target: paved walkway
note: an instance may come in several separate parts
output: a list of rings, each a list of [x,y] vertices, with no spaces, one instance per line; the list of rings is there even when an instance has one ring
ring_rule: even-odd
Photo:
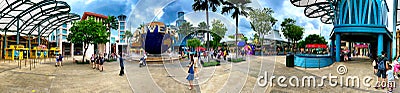
[[[188,89],[188,82],[186,79],[189,60],[170,61],[163,64],[151,64],[145,67],[140,68],[137,61],[130,60],[126,60],[126,76],[118,76],[119,70],[119,62],[105,62],[105,72],[101,72],[90,68],[89,64],[75,64],[69,61],[65,63],[63,67],[54,67],[54,63],[50,60],[44,61],[30,70],[29,65],[25,66],[23,62],[21,70],[16,62],[5,62],[0,60],[0,93],[7,93],[12,92],[25,93],[29,92],[52,93],[66,92],[75,93],[100,93],[155,93],[160,93],[164,92],[169,93],[216,93],[237,92],[270,93],[290,93],[294,92],[298,93],[321,92],[346,92],[357,93],[362,92],[381,93],[387,91],[385,90],[362,86],[362,81],[359,87],[345,87],[339,86],[333,87],[329,86],[329,80],[320,81],[323,76],[328,76],[330,72],[332,75],[345,77],[352,76],[358,76],[362,77],[369,76],[374,76],[372,71],[371,62],[363,58],[355,59],[359,61],[341,62],[335,63],[331,66],[319,69],[308,69],[296,67],[292,68],[285,67],[285,56],[248,56],[246,62],[234,63],[222,61],[221,66],[205,67],[199,67],[199,79],[195,79],[195,89],[191,90]],[[316,85],[324,81],[325,86],[321,87],[280,87],[276,81],[279,76],[284,76],[288,77],[293,76],[301,77],[306,76],[316,76]],[[272,86],[262,87],[257,84],[257,78],[265,72],[268,72],[268,80],[274,74],[275,80]],[[348,69],[346,75],[340,75],[335,71],[339,65],[345,65]],[[397,84],[397,88],[394,93],[398,93],[400,88],[400,84]],[[289,84],[288,79],[283,84]],[[376,82],[370,82],[372,86]],[[376,81],[375,77],[372,81]]]
[[[5,93],[11,92],[12,93],[16,92],[19,93],[37,92],[42,93],[59,93],[63,92],[72,93],[88,93],[92,92],[99,93],[99,92],[106,93],[133,93],[125,76],[124,77],[118,76],[119,70],[119,64],[116,62],[104,63],[105,69],[104,73],[97,70],[91,69],[88,64],[73,64],[71,60],[65,62],[63,67],[55,67],[53,62],[49,61],[41,64],[36,65],[36,67],[31,70],[29,68],[29,63],[27,67],[23,66],[20,70],[17,66],[19,65],[15,62],[5,63],[0,63],[0,92]]]
[[[329,72],[330,73],[334,76],[342,77],[345,79],[348,77],[353,76],[358,76],[360,79],[360,87],[349,87],[345,86],[345,81],[344,79],[342,84],[339,82],[338,86],[334,87],[330,86],[329,83],[328,79],[323,80],[325,86],[321,87],[307,87],[307,85],[304,87],[294,87],[290,86],[287,79],[284,83],[284,84],[288,84],[289,86],[287,87],[281,87],[277,85],[277,81],[274,81],[273,88],[272,86],[270,92],[288,93],[297,92],[333,92],[337,93],[340,92],[359,93],[363,92],[378,93],[386,92],[386,90],[380,89],[376,89],[372,87],[367,87],[363,85],[363,78],[369,76],[373,77],[373,78],[369,84],[373,86],[375,85],[376,78],[374,74],[373,73],[373,69],[370,61],[365,58],[355,58],[356,61],[344,62],[337,62],[330,66],[325,68],[318,69],[314,68],[312,69],[298,68],[300,67],[291,68],[285,67],[285,62],[284,58],[278,58],[281,59],[277,61],[276,68],[274,73],[275,77],[283,76],[288,77],[292,76],[296,76],[300,78],[304,76],[316,76],[316,84],[321,84],[321,77],[324,76],[329,76]],[[343,75],[339,75],[337,71],[337,67],[340,65],[345,65],[347,68],[347,73]],[[394,93],[398,93],[399,91],[399,84],[397,84],[397,88]],[[396,81],[399,82],[399,80]],[[334,83],[334,81],[331,82]]]

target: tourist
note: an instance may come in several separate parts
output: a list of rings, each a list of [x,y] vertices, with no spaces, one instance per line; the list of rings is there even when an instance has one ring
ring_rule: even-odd
[[[394,78],[394,74],[392,68],[393,67],[389,65],[388,68],[387,73],[386,71],[388,82],[387,86],[388,84],[388,91],[391,92],[392,92],[392,90],[394,86],[393,85],[395,84],[394,81],[395,83]]]
[[[198,74],[198,64],[200,60],[201,60],[199,55],[195,54],[194,57],[198,57],[199,58],[194,58],[193,60],[194,70],[196,78],[197,79],[199,79]],[[193,57],[192,56],[192,58],[193,58]]]
[[[191,64],[189,67],[188,72],[188,76],[186,78],[189,82],[189,87],[190,85],[189,90],[191,90],[193,89],[194,72],[195,74],[194,68],[194,64]]]
[[[58,57],[59,62],[60,64],[58,65],[63,66],[62,62],[63,58],[62,54],[60,53]]]
[[[397,56],[393,62],[393,65],[394,69],[393,67],[395,78],[398,79],[399,75],[398,77],[399,73],[400,67],[400,58],[399,60],[400,55],[398,56]]]
[[[102,72],[104,70],[103,65],[105,61],[105,58],[104,57],[100,57],[100,59],[99,63],[100,61],[99,66],[99,70],[101,68],[100,72]]]
[[[381,84],[385,84],[386,78],[386,73],[388,66],[387,61],[386,63],[387,59],[386,57],[386,53],[387,52],[383,51],[380,53],[382,54],[381,57],[378,58],[379,61],[377,62],[378,66],[378,70],[376,75],[378,76],[378,81],[375,87],[375,88],[379,88],[381,86],[383,90],[385,87],[385,86]]]
[[[120,71],[119,76],[123,76],[124,74],[124,64],[123,60],[125,60],[121,57],[123,56],[121,54],[119,58],[120,66],[121,70]]]
[[[95,65],[96,63],[96,69],[99,70],[100,57],[101,56],[97,55],[95,61],[96,59]]]
[[[376,74],[378,70],[378,63],[377,65],[378,61],[378,57],[374,55],[372,55],[372,59],[373,61],[372,65],[374,69],[374,74]]]
[[[55,55],[56,61],[55,67],[57,67],[59,64],[59,55],[57,54]]]
[[[91,58],[90,58],[92,65],[92,67],[94,70],[96,65],[95,64],[95,58],[96,60],[95,54],[92,54]]]

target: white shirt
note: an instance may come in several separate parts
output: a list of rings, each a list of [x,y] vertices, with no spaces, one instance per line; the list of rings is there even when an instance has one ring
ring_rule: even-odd
[[[394,81],[394,77],[393,70],[389,70],[385,73],[387,74],[388,81]]]

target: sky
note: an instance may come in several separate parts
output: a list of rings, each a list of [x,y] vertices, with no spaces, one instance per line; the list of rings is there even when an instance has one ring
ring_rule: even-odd
[[[175,25],[175,21],[177,20],[177,12],[185,12],[185,20],[186,20],[195,26],[197,26],[199,22],[205,21],[205,11],[193,11],[192,8],[193,0],[60,0],[66,2],[70,5],[72,9],[71,13],[76,13],[82,15],[84,11],[99,13],[97,14],[110,15],[117,16],[123,14],[128,16],[128,27],[133,32],[140,24],[147,23],[153,21],[159,21],[163,22],[167,24]],[[307,35],[314,34],[319,34],[323,36],[328,40],[330,36],[333,26],[332,24],[325,24],[321,22],[319,18],[309,18],[304,15],[304,7],[296,7],[290,3],[290,0],[252,0],[252,3],[248,5],[254,8],[272,8],[274,11],[273,17],[278,20],[277,25],[275,28],[280,29],[280,24],[284,18],[291,18],[296,20],[296,24],[304,28],[305,28],[304,39]],[[221,9],[216,12],[209,12],[210,18],[210,22],[215,19],[221,20],[225,25],[228,29],[227,35],[233,35],[235,31],[235,21],[231,18],[229,14],[224,14],[224,15],[219,12]],[[246,37],[251,37],[256,33],[250,28],[249,19],[240,15],[239,26],[239,33],[243,33]],[[390,2],[393,0],[388,0],[389,9],[391,6]],[[391,19],[391,14],[389,14],[389,19]]]

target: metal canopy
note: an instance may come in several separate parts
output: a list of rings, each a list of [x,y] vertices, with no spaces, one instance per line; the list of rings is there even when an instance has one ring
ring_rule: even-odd
[[[290,0],[290,2],[294,5],[298,7],[305,7],[304,13],[307,17],[314,18],[318,18],[320,17],[321,22],[328,24],[331,24],[333,22],[333,18],[334,14],[333,10],[336,5],[336,2],[334,2],[338,0]]]
[[[42,35],[39,33],[48,33],[53,31],[52,29],[61,26],[58,24],[62,24],[68,22],[80,19],[80,16],[76,14],[70,14],[70,6],[66,2],[53,0],[0,0],[0,29],[7,34],[12,34],[17,33],[18,34],[44,36],[48,34]]]

